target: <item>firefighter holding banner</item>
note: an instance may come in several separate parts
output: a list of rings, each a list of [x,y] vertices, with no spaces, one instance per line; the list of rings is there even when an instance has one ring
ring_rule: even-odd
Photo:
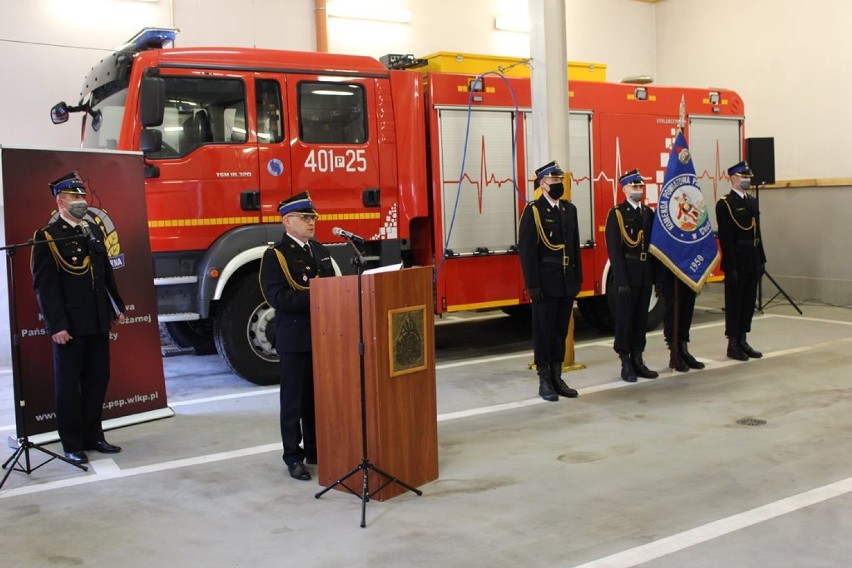
[[[652,226],[650,251],[658,260],[656,271],[665,303],[664,324],[664,336],[670,351],[669,367],[681,373],[692,369],[702,369],[706,365],[694,358],[688,349],[696,295],[702,290],[718,261],[718,251],[706,205],[698,182],[686,139],[680,126],[673,142]],[[682,102],[680,124],[684,122],[685,108]]]
[[[744,192],[749,189],[753,173],[746,161],[742,161],[729,168],[728,174],[732,187],[730,192],[720,198],[716,205],[717,232],[722,255],[722,267],[725,273],[725,333],[728,339],[727,357],[745,362],[750,358],[761,358],[762,354],[751,347],[745,338],[750,330],[755,307],[758,284],[764,272],[766,260],[761,238],[757,200]]]
[[[627,382],[637,382],[637,376],[650,379],[658,378],[658,373],[648,368],[642,358],[645,347],[649,305],[654,282],[654,264],[648,252],[651,230],[654,219],[654,212],[642,203],[644,199],[645,182],[637,168],[618,178],[626,199],[610,210],[605,225],[606,243],[617,296],[616,301],[615,334],[614,349],[618,354],[621,361],[621,378]]]
[[[686,372],[692,369],[705,369],[705,364],[694,357],[688,350],[688,344],[690,340],[690,329],[692,322],[697,294],[683,282],[666,266],[658,264],[656,268],[662,296],[665,303],[664,316],[664,337],[670,352],[669,367],[679,372]]]
[[[539,378],[539,394],[545,401],[557,401],[560,396],[571,398],[578,397],[578,392],[565,384],[561,377],[562,367],[566,351],[566,341],[574,301],[582,282],[577,209],[571,202],[561,199],[564,192],[564,171],[553,161],[536,170],[535,186],[541,189],[541,197],[527,204],[520,218],[518,241],[519,255],[526,288],[532,303],[532,313],[534,360]]]

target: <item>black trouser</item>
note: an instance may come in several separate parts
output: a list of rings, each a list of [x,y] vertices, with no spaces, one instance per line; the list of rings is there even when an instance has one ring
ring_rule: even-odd
[[[731,285],[726,278],[725,285],[725,335],[729,337],[739,337],[751,331],[751,324],[755,309],[758,283],[761,275],[756,273],[745,273],[739,272],[736,284]]]
[[[280,400],[280,425],[283,447],[283,460],[288,465],[305,459],[305,457],[316,458],[316,436],[312,363],[312,352],[279,352],[281,369]],[[304,440],[304,450],[299,446]]]
[[[573,307],[574,297],[547,297],[532,304],[532,316],[534,359],[537,369],[542,370],[548,369],[552,362],[563,363],[565,356],[565,345],[571,314]]]
[[[649,284],[648,286],[630,286],[628,294],[618,294],[616,301],[615,333],[614,350],[620,354],[625,354],[644,351],[646,343],[646,333],[648,317],[648,311],[652,288]]]
[[[76,335],[64,345],[53,343],[56,410],[59,436],[65,452],[74,452],[93,447],[95,443],[104,439],[102,424],[102,410],[110,373],[109,333],[93,335]]]
[[[693,317],[696,293],[678,278],[670,270],[664,270],[661,279],[661,290],[665,300],[664,323],[664,335],[666,342],[670,344],[674,340],[675,314],[675,289],[677,289],[677,342],[683,341],[690,342],[690,329]]]

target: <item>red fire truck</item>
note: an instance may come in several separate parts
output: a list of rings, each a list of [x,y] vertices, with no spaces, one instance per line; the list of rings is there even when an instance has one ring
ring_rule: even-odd
[[[316,237],[331,247],[339,266],[349,270],[350,249],[330,231],[335,225],[365,237],[367,257],[378,263],[435,266],[435,306],[438,313],[495,308],[520,311],[528,303],[516,251],[518,218],[526,200],[532,199],[531,100],[530,79],[500,72],[497,65],[476,72],[448,73],[426,66],[395,70],[370,57],[238,48],[165,48],[175,39],[173,30],[146,29],[90,70],[76,106],[60,103],[51,110],[54,123],[66,122],[69,112],[83,112],[82,147],[142,151],[146,162],[146,194],[159,316],[179,343],[204,351],[214,346],[237,374],[260,385],[278,381],[272,310],[261,297],[257,275],[261,252],[283,234],[276,204],[293,194],[308,189],[321,215]],[[578,305],[583,316],[603,328],[611,324],[608,264],[603,233],[606,213],[619,198],[618,173],[637,167],[646,177],[649,201],[655,204],[683,99],[687,110],[685,129],[707,203],[713,205],[724,166],[738,162],[743,150],[744,105],[735,91],[571,80],[569,84],[570,144],[571,200],[579,207],[584,279]],[[381,59],[393,67],[424,62],[393,56]],[[662,306],[652,300],[652,326],[659,324]]]

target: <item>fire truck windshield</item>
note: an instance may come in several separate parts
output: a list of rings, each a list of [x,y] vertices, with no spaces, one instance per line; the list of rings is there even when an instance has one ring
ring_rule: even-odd
[[[85,114],[82,147],[96,149],[117,149],[128,90],[124,88],[113,93],[101,100],[92,108],[92,112],[101,111],[102,120],[97,131],[93,126],[94,122],[92,115]]]

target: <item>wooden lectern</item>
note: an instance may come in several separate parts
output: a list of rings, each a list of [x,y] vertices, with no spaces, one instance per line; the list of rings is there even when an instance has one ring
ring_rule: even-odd
[[[431,266],[362,275],[363,334],[365,349],[365,386],[368,457],[372,464],[409,485],[416,487],[438,478],[437,418],[434,349],[434,319]],[[361,392],[360,385],[358,275],[312,280],[310,284],[312,340],[318,456],[318,480],[321,485],[330,485],[362,462]],[[380,487],[388,481],[377,475],[370,475],[369,497],[379,500],[389,499],[407,490],[393,483]],[[360,495],[361,475],[347,479],[347,487]]]

